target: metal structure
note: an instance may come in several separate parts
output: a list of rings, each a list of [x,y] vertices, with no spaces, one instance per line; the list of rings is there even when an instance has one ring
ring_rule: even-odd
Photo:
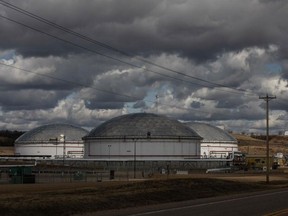
[[[89,132],[82,128],[73,125],[60,123],[62,124],[54,124],[44,125],[31,130],[25,133],[21,136],[15,141],[15,155],[35,155],[33,156],[41,155],[54,158],[65,158],[69,157],[76,158],[82,158],[84,153],[83,150],[83,142],[82,137],[86,135]]]
[[[89,159],[119,161],[134,161],[135,163],[139,161],[164,160],[181,160],[187,158],[200,158],[200,141],[202,138],[193,130],[178,121],[170,119],[164,116],[148,113],[135,113],[116,117],[106,122],[92,130],[88,135],[83,138],[84,142],[84,158]]]
[[[238,142],[235,138],[225,131],[217,127],[213,126],[209,124],[197,122],[187,122],[189,123],[184,123],[192,129],[204,139],[202,140],[201,141],[201,157],[204,158],[226,158],[230,152],[237,152],[238,150]]]

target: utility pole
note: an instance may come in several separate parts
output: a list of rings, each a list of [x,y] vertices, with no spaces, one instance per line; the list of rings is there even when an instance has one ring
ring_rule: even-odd
[[[134,164],[133,162],[134,168],[134,179],[136,179],[136,155],[137,151],[136,150],[137,144],[136,143],[138,139],[137,138],[133,138],[134,144]]]
[[[268,94],[265,95],[267,96],[259,97],[259,99],[262,99],[266,101],[266,183],[269,184],[269,174],[270,164],[269,159],[270,161],[269,152],[269,101],[273,99],[276,99],[276,96],[268,96]]]
[[[159,97],[156,93],[155,99],[156,97],[156,112],[158,115],[158,105],[159,101]]]

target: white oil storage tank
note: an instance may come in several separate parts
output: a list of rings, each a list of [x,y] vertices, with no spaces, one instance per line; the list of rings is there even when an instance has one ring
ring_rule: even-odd
[[[80,127],[69,124],[57,123],[55,124],[50,124],[41,126],[31,130],[25,133],[18,138],[15,142],[15,155],[22,155],[29,156],[27,155],[36,156],[49,156],[52,158],[83,158],[84,151],[83,148],[83,142],[82,137],[87,136],[88,131]]]
[[[212,125],[206,123],[196,122],[189,122],[185,124],[190,127],[192,129],[204,139],[201,142],[201,157],[204,158],[226,158],[230,152],[234,152],[238,151],[238,141],[232,136],[227,132],[222,129]]]
[[[84,158],[100,160],[136,160],[149,161],[172,160],[182,160],[194,158],[200,158],[200,141],[202,138],[190,128],[176,120],[171,119],[167,117],[150,113],[134,113],[117,117],[105,122],[91,131],[88,135],[83,138],[84,142]]]

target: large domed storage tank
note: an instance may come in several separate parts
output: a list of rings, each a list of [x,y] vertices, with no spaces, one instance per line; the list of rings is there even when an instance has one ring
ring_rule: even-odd
[[[229,152],[238,151],[238,142],[235,138],[225,131],[215,126],[210,125],[205,123],[193,122],[186,123],[187,127],[188,126],[201,136],[203,139],[201,142],[201,157],[204,158],[225,158],[228,156]]]
[[[63,156],[67,158],[83,158],[84,150],[82,137],[87,136],[88,131],[82,128],[73,125],[60,123],[62,124],[54,124],[44,125],[31,130],[25,133],[21,136],[15,141],[15,154],[18,155],[45,156],[50,156],[53,158],[63,158]]]
[[[84,142],[84,158],[91,159],[89,158],[107,160],[157,160],[179,160],[195,158],[200,158],[200,141],[202,138],[190,128],[179,122],[160,115],[145,113],[136,113],[120,116],[112,119],[93,129],[88,135],[83,138]]]

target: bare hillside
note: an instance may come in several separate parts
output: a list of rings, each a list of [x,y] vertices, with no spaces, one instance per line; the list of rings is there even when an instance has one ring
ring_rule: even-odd
[[[266,137],[264,136],[258,138],[254,138],[246,135],[238,134],[230,134],[233,136],[238,140],[239,144],[239,150],[249,154],[266,154]],[[288,137],[286,136],[278,136],[274,135],[270,137],[269,138],[269,145],[270,153],[273,154],[280,152],[284,154],[288,154]]]
[[[14,155],[14,147],[10,147],[4,146],[6,147],[0,146],[0,155]]]

